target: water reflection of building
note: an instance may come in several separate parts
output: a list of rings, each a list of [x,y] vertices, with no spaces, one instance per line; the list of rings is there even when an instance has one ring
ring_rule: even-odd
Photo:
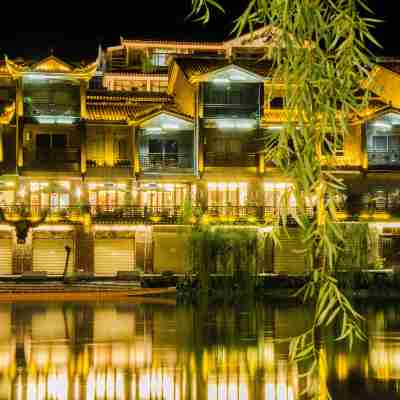
[[[210,319],[201,321],[192,310],[161,306],[114,305],[65,305],[43,306],[9,305],[0,307],[0,399],[27,400],[126,400],[130,399],[151,400],[294,400],[298,398],[300,387],[298,368],[288,363],[287,346],[276,343],[275,339],[280,335],[290,335],[291,328],[283,323],[290,310],[277,312],[271,308],[248,312],[234,312],[230,309],[219,309],[209,312]]]

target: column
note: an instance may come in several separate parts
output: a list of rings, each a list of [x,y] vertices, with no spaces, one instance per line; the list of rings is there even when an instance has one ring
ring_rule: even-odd
[[[23,149],[22,145],[23,133],[23,117],[24,113],[23,106],[23,85],[22,78],[18,78],[16,82],[16,148],[15,146],[16,152],[16,163],[17,169],[23,167]]]
[[[85,175],[87,171],[87,141],[86,126],[85,124],[82,120],[79,127],[80,131],[80,141],[81,169],[81,175]]]
[[[4,157],[3,144],[3,133],[4,129],[3,125],[0,125],[0,163],[4,161]]]
[[[139,152],[138,139],[137,134],[138,130],[132,125],[130,128],[130,133],[132,142],[132,155],[131,153],[133,170],[134,175],[138,175],[140,172],[140,161]]]
[[[80,84],[80,111],[81,119],[86,119],[87,117],[87,106],[86,102],[87,92],[87,82],[85,81],[81,81]]]
[[[259,153],[258,156],[258,174],[260,175],[264,175],[265,171],[265,154],[263,153]]]

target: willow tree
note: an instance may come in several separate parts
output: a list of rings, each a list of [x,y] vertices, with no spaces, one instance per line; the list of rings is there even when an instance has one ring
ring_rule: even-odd
[[[270,96],[277,86],[283,91],[286,121],[283,126],[270,140],[267,151],[281,171],[292,180],[293,184],[290,195],[295,196],[299,210],[296,220],[303,233],[306,260],[311,271],[311,279],[299,292],[304,298],[313,300],[315,311],[314,323],[311,329],[291,342],[291,354],[294,359],[310,358],[313,362],[313,369],[323,375],[325,355],[317,345],[318,333],[322,327],[338,322],[341,328],[337,339],[348,339],[351,344],[356,337],[363,338],[363,333],[360,327],[362,318],[339,289],[334,274],[335,265],[344,243],[343,235],[336,219],[337,200],[344,189],[342,182],[324,166],[335,165],[336,150],[341,144],[344,136],[351,136],[350,123],[367,105],[369,92],[365,90],[360,96],[360,87],[367,87],[370,79],[371,55],[368,49],[370,43],[377,44],[370,32],[377,20],[367,17],[373,14],[363,0],[245,0],[243,12],[235,22],[234,30],[238,35],[245,31],[265,27],[271,29],[276,38],[275,45],[265,47],[265,58],[271,60],[273,67]],[[212,8],[223,10],[222,5],[216,0],[191,0],[193,13],[205,24],[209,21]],[[311,203],[315,212],[312,218],[306,213],[306,209]],[[322,148],[330,150],[321,157]]]

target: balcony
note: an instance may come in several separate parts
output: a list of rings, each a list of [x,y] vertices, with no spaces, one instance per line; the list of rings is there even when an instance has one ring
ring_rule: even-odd
[[[148,153],[146,154],[140,154],[140,162],[142,171],[149,173],[154,172],[158,173],[162,171],[173,172],[180,172],[183,170],[193,170],[193,153]]]
[[[7,220],[15,221],[21,218],[29,218],[38,219],[45,216],[53,222],[57,222],[65,220],[76,221],[83,215],[81,206],[55,207],[32,206],[16,205],[5,205],[0,207],[0,208],[4,215]]]
[[[394,147],[391,147],[384,151],[379,151],[375,149],[368,149],[368,161],[369,169],[400,169],[400,149],[399,145]]]
[[[133,175],[133,169],[131,161],[128,159],[120,159],[115,161],[115,162],[112,166],[106,165],[93,160],[87,160],[87,173],[89,177],[113,178],[116,177],[129,177]]]
[[[37,149],[36,154],[30,151],[24,151],[25,169],[38,169],[42,170],[44,169],[54,171],[79,171],[80,161],[80,147],[68,147],[66,148],[58,149],[54,148],[50,149]]]
[[[258,104],[204,104],[204,118],[229,118],[252,119],[259,119],[260,113]]]
[[[216,152],[205,152],[205,165],[211,167],[235,167],[233,166],[253,167],[257,166],[257,157],[256,153],[238,153]]]
[[[270,207],[250,206],[232,206],[224,205],[210,206],[203,209],[193,207],[193,216],[184,220],[183,208],[179,206],[138,206],[134,205],[120,206],[94,206],[48,207],[32,206],[2,205],[0,209],[8,221],[16,221],[21,218],[29,218],[38,219],[46,215],[46,222],[61,223],[75,223],[82,222],[82,218],[88,211],[94,223],[103,224],[136,224],[140,225],[147,224],[151,225],[166,224],[196,223],[201,222],[215,224],[246,225],[281,223],[285,214],[289,225],[297,225],[294,216],[297,212],[296,208],[291,208],[284,213],[282,209]],[[307,212],[309,216],[313,216],[313,212],[311,208]]]

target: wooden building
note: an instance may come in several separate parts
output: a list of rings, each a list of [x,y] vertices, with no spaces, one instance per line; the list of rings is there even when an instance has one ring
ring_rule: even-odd
[[[187,238],[182,232],[183,216],[185,208],[200,209],[214,224],[253,225],[264,231],[280,213],[282,195],[291,184],[264,154],[263,142],[269,132],[280,129],[285,118],[281,97],[269,99],[267,95],[272,72],[270,62],[257,60],[264,45],[277,45],[272,31],[264,28],[253,37],[247,36],[221,43],[188,43],[121,40],[121,45],[99,53],[98,60],[86,65],[67,62],[52,55],[38,62],[5,59],[0,62],[0,207],[4,217],[0,227],[0,275],[8,276],[30,271],[46,271],[48,275],[63,275],[66,257],[65,246],[71,247],[69,272],[82,270],[98,276],[114,277],[120,271],[159,272],[169,270],[182,273],[188,269]],[[400,232],[400,175],[400,61],[379,59],[373,71],[375,79],[370,107],[351,124],[351,131],[336,150],[337,164],[331,167],[348,185],[347,199],[353,202],[343,209],[343,219],[350,218],[370,222],[380,244],[374,257],[386,257],[389,262],[396,263]],[[303,273],[307,268],[294,252],[276,249],[263,261],[262,272]],[[18,221],[30,220],[26,240],[18,240],[15,227]],[[299,241],[295,233],[286,244],[286,248],[298,247]],[[290,213],[297,212],[294,199],[289,201]],[[130,84],[145,80],[144,86]],[[150,60],[151,72],[145,65]]]

